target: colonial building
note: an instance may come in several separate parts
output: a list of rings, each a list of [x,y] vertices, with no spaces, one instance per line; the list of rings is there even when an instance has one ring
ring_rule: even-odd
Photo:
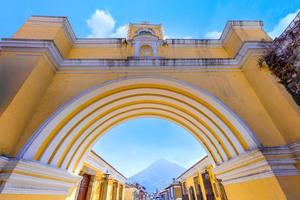
[[[74,194],[76,197],[73,199],[82,200],[124,200],[124,193],[125,183],[127,179],[119,172],[113,167],[93,151],[90,151],[85,162],[84,163],[79,175],[83,177],[78,188]]]
[[[168,191],[166,189],[162,189],[164,190],[159,191],[157,195],[156,196],[156,200],[167,200],[168,198]]]
[[[139,191],[138,187],[134,184],[127,184],[125,185],[124,196],[124,200],[139,200]]]
[[[172,183],[160,192],[158,196],[161,198],[159,199],[166,200],[182,200],[181,187],[180,182],[174,180],[173,183]]]
[[[217,179],[212,169],[213,169],[210,159],[207,156],[195,164],[179,176],[177,179],[180,183],[182,194],[182,199],[185,200],[228,200],[223,186],[220,180]]]
[[[0,195],[0,199],[62,200],[75,198],[82,179],[85,190],[89,191],[91,181],[101,182],[102,174],[87,163],[91,149],[97,140],[110,128],[127,120],[140,117],[158,117],[169,120],[184,127],[202,144],[208,155],[211,167],[199,174],[199,178],[205,178],[212,186],[209,194],[218,198],[211,180],[221,180],[228,200],[287,200],[300,200],[299,186],[300,182],[299,170],[300,166],[300,108],[295,102],[299,93],[299,73],[292,66],[298,66],[298,61],[285,65],[289,69],[287,75],[282,76],[274,71],[274,66],[267,58],[265,63],[262,58],[274,48],[273,41],[264,30],[262,21],[230,21],[226,24],[220,39],[165,39],[161,25],[144,23],[130,24],[127,38],[105,38],[85,39],[76,37],[67,18],[63,17],[33,16],[10,38],[3,38],[0,43]],[[184,198],[194,192],[191,197],[197,198],[197,187],[190,187],[194,181],[186,181],[186,190],[183,194]],[[118,182],[110,189],[115,191],[123,184],[115,178]],[[295,29],[289,29],[286,33],[293,33]],[[286,43],[277,42],[279,46]]]
[[[125,189],[125,196],[124,200],[148,200],[150,199],[148,193],[146,191],[145,187],[137,183],[133,184],[127,183]]]

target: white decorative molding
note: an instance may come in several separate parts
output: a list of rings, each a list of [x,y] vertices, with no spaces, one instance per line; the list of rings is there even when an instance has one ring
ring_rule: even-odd
[[[168,105],[144,104],[133,105],[118,109],[108,114],[105,118],[98,120],[75,140],[71,139],[77,135],[76,130],[80,130],[83,125],[107,109],[110,109],[111,104],[96,111],[94,109],[103,103],[113,102],[113,104],[120,103],[113,99],[120,98],[122,104],[127,102],[138,101],[146,98],[139,95],[127,98],[126,95],[150,92],[147,96],[148,100],[156,99],[166,102],[172,102],[173,105],[184,106],[196,116],[209,123],[211,128],[222,137],[222,143],[226,144],[226,148],[230,153],[233,158],[238,154],[233,148],[233,144],[239,155],[245,151],[245,150],[236,136],[224,122],[209,109],[198,102],[190,99],[182,94],[177,92],[158,89],[141,88],[128,91],[126,89],[110,96],[103,98],[87,107],[71,119],[61,130],[52,142],[45,148],[40,160],[46,163],[51,162],[56,167],[59,160],[63,160],[61,167],[70,170],[77,170],[76,162],[81,159],[82,151],[87,152],[86,149],[93,145],[94,137],[99,137],[100,129],[113,124],[115,120],[121,119],[125,116],[128,118],[133,114],[153,113],[158,116],[162,113],[166,116],[170,116],[171,119],[177,119],[184,126],[191,127],[194,134],[200,136],[210,148],[216,162],[221,163],[229,159],[226,154],[224,148],[215,136],[199,123],[200,128],[192,124],[182,116],[189,118],[196,123],[196,119],[191,118],[183,111]],[[256,149],[260,144],[254,135],[244,122],[217,98],[206,92],[185,82],[165,77],[142,77],[137,77],[123,78],[101,84],[88,90],[64,105],[51,116],[45,122],[35,133],[22,150],[18,156],[27,159],[32,159],[45,140],[46,137],[56,125],[62,119],[71,111],[92,97],[117,88],[121,85],[124,87],[142,84],[158,84],[180,89],[196,96],[209,104],[225,116],[237,130],[249,147],[249,149]],[[61,139],[68,132],[67,130],[73,127],[73,124],[77,126],[75,130],[74,128],[62,143]],[[70,141],[75,141],[65,155],[63,154]],[[181,101],[193,103],[193,108],[191,108]],[[92,113],[79,123],[75,122],[90,113]],[[107,118],[111,118],[99,127],[96,126]],[[81,142],[84,137],[88,138],[82,144]],[[194,109],[201,110],[205,115]],[[224,130],[221,133],[219,126]],[[213,124],[210,120],[215,119]],[[181,102],[175,100],[180,98]],[[55,154],[52,158],[53,151]],[[156,94],[160,94],[159,98]],[[204,130],[206,134],[202,134]],[[57,151],[52,150],[57,148]],[[165,95],[163,98],[161,94]]]
[[[0,193],[7,194],[35,194],[68,195],[74,187],[77,187],[81,180],[81,177],[69,173],[68,171],[51,167],[38,162],[21,160],[10,159],[6,165],[0,173]]]
[[[116,69],[121,70],[119,69],[134,70],[143,67],[150,69],[175,69],[185,69],[188,67],[190,68],[186,70],[213,70],[236,69],[240,69],[246,58],[251,54],[260,54],[270,47],[270,42],[245,42],[237,54],[235,58],[221,59],[171,59],[162,58],[146,59],[139,58],[139,59],[134,58],[122,59],[64,59],[55,45],[53,41],[47,40],[36,40],[14,39],[3,39],[0,43],[0,50],[22,52],[26,54],[25,52],[46,53],[46,55],[53,64],[57,71],[92,70],[103,70],[101,71]]]
[[[140,56],[140,51],[141,47],[146,46],[150,46],[153,52],[153,56],[151,57],[158,57],[158,46],[160,46],[160,43],[158,39],[155,35],[138,35],[136,36],[135,36],[131,42],[131,43],[134,47],[134,57],[139,58]]]
[[[124,38],[83,38],[85,39],[79,38],[74,42],[73,47],[77,48],[78,47],[117,47],[117,48],[122,46],[126,39]]]
[[[224,184],[228,184],[242,182],[246,180],[264,177],[270,175],[271,169],[263,158],[263,157],[262,153],[258,150],[256,150],[249,153],[245,153],[244,155],[240,155],[239,157],[232,159],[215,168],[214,167],[214,172],[217,177],[217,178],[221,179]]]
[[[193,175],[199,172],[203,172],[208,166],[212,165],[213,162],[212,162],[208,156],[205,157],[196,163],[191,167],[184,172],[179,176],[177,178],[178,181],[182,181],[188,178],[188,177],[195,176]]]
[[[1,156],[0,157],[0,171],[5,167],[8,162],[9,159],[7,157]]]
[[[93,151],[90,151],[87,156],[86,160],[85,161],[86,163],[104,173],[108,172],[112,178],[118,181],[123,183],[127,181],[127,178],[118,171]]]
[[[300,141],[298,142],[296,142],[289,145],[288,146],[291,152],[294,156],[297,161],[300,161]]]
[[[57,23],[62,24],[67,36],[69,40],[72,44],[76,42],[77,39],[73,30],[69,22],[67,17],[61,16],[45,16],[33,15],[35,16],[31,16],[28,20],[29,22],[42,23]]]
[[[251,20],[246,20],[242,21],[238,20],[233,20],[227,22],[223,31],[221,35],[220,39],[165,39],[166,43],[172,46],[188,46],[193,47],[197,46],[197,47],[201,46],[210,47],[222,47],[225,42],[226,42],[230,35],[230,31],[237,28],[240,28],[248,30],[258,30],[262,29],[263,25],[263,21]],[[82,46],[95,46],[109,45],[116,46],[121,44],[120,42],[127,38],[76,38],[75,34],[67,18],[68,17],[52,16],[31,16],[28,21],[37,22],[44,23],[42,22],[53,23],[63,23],[63,26],[69,38],[73,45],[77,47]],[[150,26],[155,24],[145,24],[145,27]],[[163,35],[162,31],[160,34]]]
[[[256,20],[232,20],[227,22],[225,27],[221,35],[220,40],[224,43],[226,43],[227,39],[230,34],[229,34],[231,30],[238,28],[241,29],[241,28],[245,30],[262,30],[263,25],[264,25],[262,21]]]
[[[299,168],[298,170],[295,165],[297,161],[294,157],[294,155],[291,151],[288,146],[284,146],[280,147],[266,147],[261,150],[255,150],[239,156],[224,163],[213,169],[217,177],[222,180],[224,184],[229,184],[236,183],[258,179],[267,177],[276,176],[300,176]]]

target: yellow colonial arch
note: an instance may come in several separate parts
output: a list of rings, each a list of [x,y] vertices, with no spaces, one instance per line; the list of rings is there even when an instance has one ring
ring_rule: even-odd
[[[149,116],[158,117],[170,120],[181,125],[194,135],[202,144],[216,165],[218,165],[242,154],[249,150],[255,149],[260,145],[253,134],[240,118],[234,114],[231,110],[215,97],[200,89],[181,81],[159,77],[135,77],[111,81],[92,88],[67,103],[46,120],[20,152],[19,157],[26,159],[34,160],[73,172],[78,173],[85,157],[93,145],[101,135],[114,126],[126,120],[138,117]]]

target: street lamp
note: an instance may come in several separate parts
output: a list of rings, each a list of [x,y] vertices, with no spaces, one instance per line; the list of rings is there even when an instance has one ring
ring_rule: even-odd
[[[110,175],[109,171],[107,169],[106,172],[105,171],[104,176],[105,180],[108,180]]]

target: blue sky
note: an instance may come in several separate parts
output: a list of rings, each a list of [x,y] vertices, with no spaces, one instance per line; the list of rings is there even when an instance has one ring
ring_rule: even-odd
[[[265,30],[272,33],[275,36],[279,34],[292,18],[297,10],[300,6],[300,0],[276,0],[272,1],[268,0],[241,0],[237,1],[221,0],[187,0],[183,1],[177,0],[149,0],[145,1],[139,0],[109,0],[105,1],[101,0],[42,0],[10,0],[1,2],[0,22],[0,37],[10,37],[30,15],[54,15],[67,16],[75,32],[78,37],[102,37],[100,36],[109,37],[123,36],[126,29],[126,24],[133,22],[148,21],[154,23],[162,23],[167,37],[182,37],[189,38],[218,37],[220,32],[224,27],[227,20],[236,19],[257,19],[265,21]],[[91,24],[87,23],[90,18]]]
[[[153,118],[140,118],[138,119],[130,120],[115,127],[102,136],[94,147],[95,151],[124,174],[127,177],[136,173],[145,168],[157,159],[164,158],[176,163],[186,168],[187,168],[202,158],[206,154],[198,140],[192,135],[180,126],[166,120]]]
[[[273,37],[278,36],[296,15],[300,7],[300,0],[241,0],[237,1],[221,0],[132,0],[52,0],[10,0],[1,2],[0,21],[0,38],[9,37],[24,23],[29,16],[36,15],[67,16],[77,37],[125,37],[128,23],[133,22],[148,21],[152,23],[163,23],[166,38],[218,38],[228,20],[261,20],[265,22],[265,30]],[[161,158],[166,158],[187,167],[194,163],[204,155],[204,151],[196,140],[184,130],[172,123],[156,119],[138,119],[121,125],[113,129],[100,140],[94,149],[108,161],[127,176],[131,175],[142,169],[156,159]],[[114,149],[115,144],[118,144],[118,148]]]

